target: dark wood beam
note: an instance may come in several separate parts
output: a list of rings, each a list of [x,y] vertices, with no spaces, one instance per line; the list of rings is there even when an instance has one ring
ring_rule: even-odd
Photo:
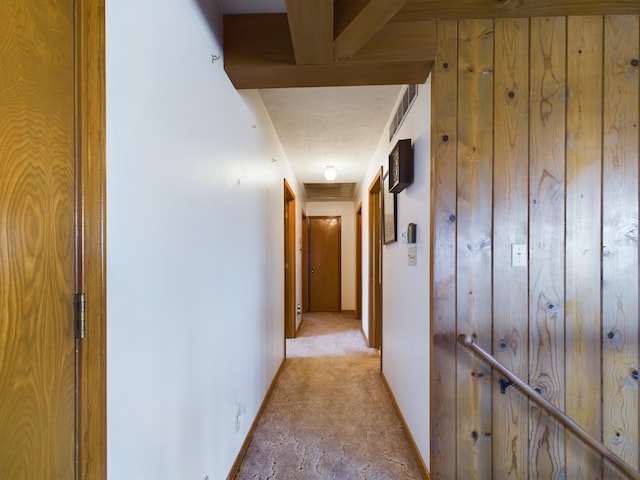
[[[409,0],[405,6],[399,11],[394,20],[401,21],[408,21],[448,19],[470,19],[493,18],[529,17],[554,16],[640,14],[640,0],[523,0],[515,1],[459,0]]]
[[[334,38],[340,35],[345,28],[349,25],[364,8],[370,0],[336,0],[334,7]]]
[[[290,19],[284,14],[226,16],[224,25],[225,69],[236,88],[263,88],[424,83],[435,58],[435,20],[483,18],[552,16],[640,14],[640,0],[537,0],[410,0],[386,23],[379,19],[374,22],[374,13],[365,14],[366,9],[378,1],[391,3],[397,0],[339,0],[335,5],[333,24],[339,51],[347,52],[351,47],[355,52],[352,56],[320,64],[315,62],[327,62],[327,18],[321,19],[320,33],[304,33],[305,28],[314,22],[315,16],[304,11],[309,5],[303,0],[287,0],[290,11]],[[313,0],[317,9],[322,7],[326,18],[329,0]],[[366,18],[369,26],[356,28],[361,14]],[[357,46],[366,35],[376,30],[362,45]],[[297,47],[292,41],[293,34]]]
[[[340,31],[336,33],[336,37],[334,41],[333,55],[335,59],[339,59],[351,57],[354,55],[407,3],[407,0],[370,0],[364,4],[350,22],[342,27],[345,21],[341,19],[336,20],[336,24],[340,26]],[[336,11],[336,15],[352,16],[352,12],[342,10],[339,2]]]
[[[233,15],[224,17],[224,57],[225,69],[236,89],[280,88],[295,87],[373,85],[424,83],[432,67],[436,49],[436,26],[434,22],[389,22],[353,57],[328,64],[296,65],[295,57],[286,14],[267,14],[263,15]]]
[[[286,0],[287,15],[296,63],[301,65],[312,64],[329,64],[333,59],[333,35],[334,21],[333,17],[334,7],[333,0]]]

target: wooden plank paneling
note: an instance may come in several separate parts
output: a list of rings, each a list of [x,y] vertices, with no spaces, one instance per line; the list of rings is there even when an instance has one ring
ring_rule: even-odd
[[[564,263],[565,237],[564,233],[565,115],[566,19],[559,17],[531,18],[530,63],[530,220],[529,232],[530,274],[530,384],[557,407],[564,410]],[[564,479],[565,460],[564,455],[564,430],[532,403],[530,411],[530,478]]]
[[[566,376],[566,413],[598,440],[601,435],[600,409],[601,405],[600,316],[601,302],[600,279],[601,257],[601,218],[602,98],[602,63],[603,17],[569,17],[567,26],[567,94],[566,149],[566,298],[565,302],[566,328],[565,356]],[[567,437],[566,478],[601,478],[601,458],[570,433]]]
[[[510,388],[501,396],[495,375],[489,388],[486,369],[468,353],[452,346],[451,332],[468,334],[552,402],[636,469],[638,465],[639,409],[638,392],[639,342],[638,313],[639,263],[637,239],[639,198],[640,98],[640,16],[554,17],[496,20],[493,53],[480,39],[482,21],[460,21],[457,43],[443,35],[442,25],[454,31],[455,22],[439,22],[439,44],[433,103],[434,221],[432,402],[432,477],[451,479],[618,479],[622,476],[534,404]],[[528,269],[511,267],[511,245],[528,242]],[[458,126],[457,154],[441,137],[454,126]],[[447,68],[457,61],[458,86]],[[483,86],[493,74],[496,82],[486,92]],[[493,170],[483,162],[493,154]],[[455,183],[456,205],[451,205]],[[484,408],[490,399],[493,410]]]
[[[491,250],[492,172],[493,22],[489,20],[459,22],[458,42],[458,110],[457,205],[458,212],[457,245],[457,332],[468,334],[484,349],[491,349]],[[491,368],[467,352],[458,356],[457,400],[458,416],[457,435],[458,478],[491,478]]]
[[[431,468],[432,478],[444,480],[456,478],[456,378],[456,333],[455,329],[456,307],[456,213],[457,101],[457,21],[438,23],[438,61],[434,69],[436,73],[432,85],[433,177],[432,262],[432,309],[431,320],[433,345],[431,351]]]
[[[494,128],[493,293],[493,355],[519,377],[526,380],[528,373],[528,267],[512,267],[512,244],[528,245],[528,202],[529,164],[528,160],[529,66],[528,56],[529,23],[527,19],[498,19],[495,23],[495,43],[501,47],[495,49]],[[493,398],[493,477],[503,479],[526,479],[528,474],[528,402],[526,396],[512,388],[502,395],[499,384],[494,377]]]
[[[533,0],[506,1],[468,0],[410,0],[397,16],[396,20],[466,19],[473,18],[505,18],[579,15],[630,14],[640,14],[640,3],[636,0],[547,0],[543,1]]]
[[[602,263],[603,287],[602,330],[603,346],[603,442],[628,463],[638,469],[638,387],[637,383],[638,357],[638,146],[639,97],[638,63],[640,57],[638,16],[606,17],[604,24],[604,102],[603,133],[604,145],[603,168],[603,258]],[[622,478],[613,470],[607,472],[606,478]]]

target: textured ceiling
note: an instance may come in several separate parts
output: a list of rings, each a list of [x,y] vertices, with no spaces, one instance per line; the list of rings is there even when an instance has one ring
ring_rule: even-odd
[[[380,138],[386,131],[386,124],[402,90],[403,86],[368,86],[364,87],[330,87],[260,90],[261,96],[297,178],[302,183],[324,183],[323,173],[326,165],[336,166],[337,175],[336,182],[360,182],[376,150]]]
[[[297,178],[300,183],[327,183],[323,176],[325,165],[335,165],[337,172],[336,183],[360,183],[370,162],[404,86],[333,87],[268,89],[259,92]],[[218,0],[224,14],[270,13],[285,12],[285,0]]]

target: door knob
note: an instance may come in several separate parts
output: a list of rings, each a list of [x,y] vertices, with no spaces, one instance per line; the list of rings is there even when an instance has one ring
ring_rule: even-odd
[[[315,269],[312,268],[311,271],[312,274],[315,273]]]

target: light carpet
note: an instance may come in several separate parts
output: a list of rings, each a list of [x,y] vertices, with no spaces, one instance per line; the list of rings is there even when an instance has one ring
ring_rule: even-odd
[[[337,479],[398,480],[423,479],[419,468],[380,376],[380,359],[377,351],[366,346],[360,327],[360,321],[344,314],[309,313],[304,315],[297,338],[286,341],[287,359],[255,430],[246,454],[235,478],[241,480]]]

